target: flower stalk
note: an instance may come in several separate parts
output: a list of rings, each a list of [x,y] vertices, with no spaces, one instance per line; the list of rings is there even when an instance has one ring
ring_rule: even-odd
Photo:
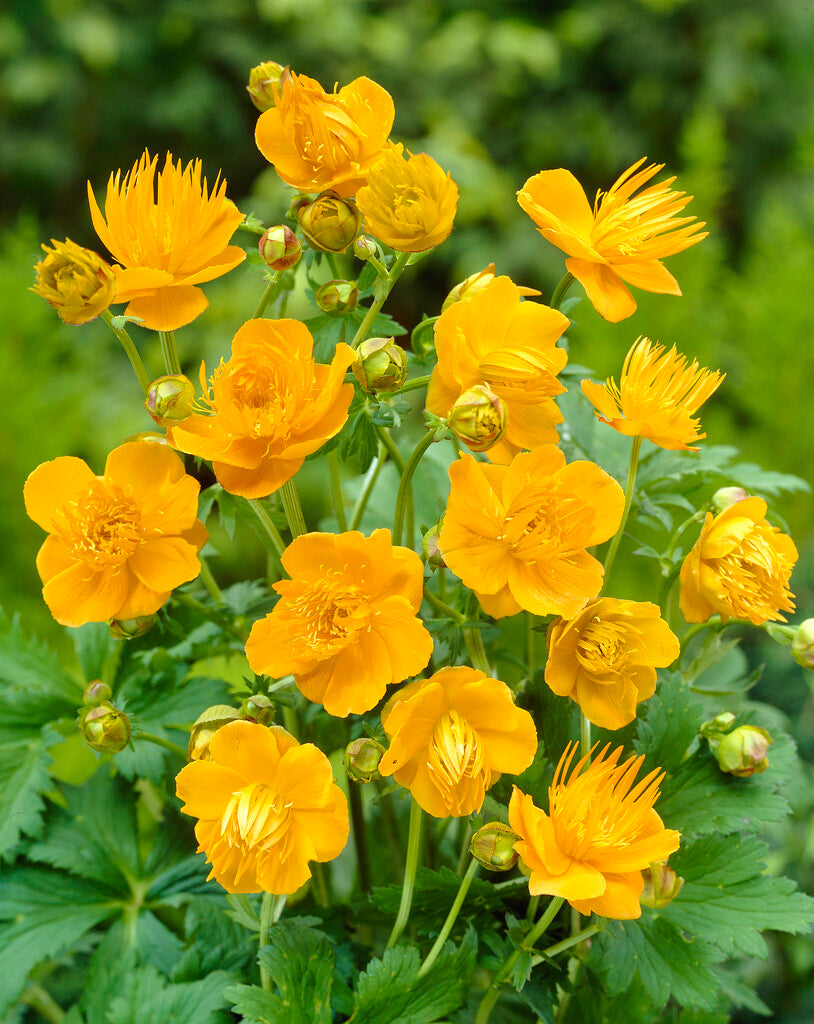
[[[478,861],[473,857],[462,880],[452,906],[432,948],[419,969],[418,978],[422,977],[429,971],[443,947],[454,925],[472,882],[478,872],[479,866]]]
[[[409,918],[415,883],[415,878],[418,864],[423,820],[423,811],[416,801],[412,798],[407,852],[400,905],[386,948],[392,948],[398,941],[403,932]]]
[[[612,539],[604,564],[604,585],[607,585],[624,532],[632,503],[640,451],[642,442],[642,436],[635,436],[632,442],[628,473],[625,491],[625,504],[619,529]]]
[[[140,386],[146,397],[149,390],[150,379],[135,345],[126,330],[116,328],[113,323],[113,317],[109,310],[104,310],[100,315],[119,341],[130,362]]]

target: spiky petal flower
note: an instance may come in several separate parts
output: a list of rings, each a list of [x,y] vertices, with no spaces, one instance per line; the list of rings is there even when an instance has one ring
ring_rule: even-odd
[[[566,268],[584,287],[597,312],[610,322],[618,322],[630,316],[636,310],[636,302],[625,283],[656,293],[681,295],[680,287],[660,261],[693,245],[707,236],[701,230],[705,225],[691,216],[677,216],[693,197],[672,189],[675,176],[645,188],[646,183],[663,169],[663,163],[642,167],[646,158],[642,158],[625,171],[607,192],[598,191],[593,210],[582,187],[570,171],[561,168],[541,172],[528,179],[517,195],[519,204],[535,223],[543,237],[567,253]]]
[[[190,323],[208,307],[208,301],[198,285],[221,276],[246,259],[243,248],[227,244],[244,217],[225,195],[227,182],[217,179],[210,192],[199,160],[191,161],[183,168],[169,152],[156,182],[157,160],[146,151],[123,179],[120,170],[108,180],[104,217],[88,182],[88,196],[93,223],[98,236],[120,266],[114,266],[117,287],[115,303],[127,302],[126,315],[139,317],[149,329],[170,331]]]
[[[194,828],[200,852],[205,852],[212,869],[209,876],[230,893],[294,893],[312,876],[308,861],[327,862],[338,856],[350,836],[347,800],[334,781],[328,758],[313,744],[300,744],[282,728],[235,720],[217,730],[209,741],[209,759],[191,761],[177,776],[177,795],[184,803],[182,812],[200,819]]]
[[[621,746],[610,753],[608,745],[591,760],[591,754],[582,758],[570,769],[578,745],[569,743],[558,765],[549,792],[549,814],[535,806],[531,797],[515,787],[509,806],[509,823],[519,838],[515,848],[523,864],[530,870],[529,891],[533,895],[561,896],[581,913],[627,920],[641,916],[639,898],[643,889],[642,870],[654,862],[664,860],[679,847],[680,833],[666,828],[653,808],[664,774],[658,767],[634,783],[645,757],[631,757],[620,764]]]
[[[678,353],[674,345],[669,351],[641,336],[626,355],[619,384],[612,377],[600,385],[587,380],[582,380],[582,390],[594,407],[598,419],[625,435],[644,437],[664,449],[697,451],[690,444],[706,437],[695,414],[703,403],[714,393],[726,375],[700,367],[695,359],[688,366],[686,357]]]

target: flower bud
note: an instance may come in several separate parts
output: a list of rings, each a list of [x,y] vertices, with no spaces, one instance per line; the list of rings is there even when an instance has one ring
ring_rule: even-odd
[[[708,739],[715,738],[720,738],[720,734],[727,732],[731,727],[735,720],[736,716],[730,712],[721,712],[713,718],[704,722],[699,729],[700,735]]]
[[[275,708],[273,703],[270,698],[262,694],[255,694],[243,701],[241,708],[241,714],[244,719],[264,725],[268,725],[274,720],[275,714]]]
[[[116,293],[116,281],[112,268],[96,253],[80,246],[68,239],[63,244],[51,239],[52,248],[42,245],[46,258],[34,266],[38,281],[29,289],[44,298],[55,308],[63,322],[73,325],[80,325],[88,322],[107,309],[113,301]]]
[[[191,380],[183,374],[162,376],[151,382],[145,401],[145,407],[152,419],[161,426],[186,420],[193,412],[195,397],[195,389]]]
[[[108,701],[104,701],[97,706],[92,708],[80,717],[79,724],[80,731],[87,744],[93,749],[102,753],[116,753],[124,749],[130,739],[130,723],[128,717]]]
[[[385,749],[381,744],[369,737],[361,737],[348,744],[345,751],[343,761],[345,769],[349,779],[355,782],[364,784],[379,778],[378,766]]]
[[[109,685],[98,679],[90,682],[83,692],[82,700],[84,705],[88,707],[94,707],[110,700],[112,696],[112,691]]]
[[[276,97],[282,90],[282,81],[284,73],[287,69],[274,61],[266,61],[251,69],[247,89],[253,104],[262,113],[276,105]]]
[[[470,849],[473,857],[483,866],[492,871],[507,871],[513,868],[517,862],[518,855],[514,848],[514,844],[518,841],[518,837],[508,825],[497,821],[485,824],[472,835]]]
[[[739,486],[731,486],[718,489],[712,497],[711,504],[716,514],[722,512],[736,503],[745,499],[749,496],[746,490]]]
[[[126,437],[124,443],[143,441],[161,444],[168,446],[165,434],[154,431],[143,431],[132,434]]]
[[[668,905],[679,893],[684,883],[684,879],[677,875],[668,865],[666,861],[652,863],[649,868],[642,869],[642,874],[644,881],[644,888],[640,898],[640,904],[655,909],[659,909]]]
[[[267,229],[261,237],[258,246],[261,257],[270,269],[280,272],[290,269],[296,265],[302,256],[302,246],[296,235],[287,225],[276,225]]]
[[[368,394],[393,392],[402,386],[407,376],[407,353],[395,343],[394,338],[369,338],[359,346],[356,358],[351,368],[362,388]]]
[[[125,640],[134,639],[143,635],[150,631],[157,621],[157,616],[154,614],[145,616],[140,616],[132,619],[112,620],[109,625],[109,631],[112,638],[118,640]]]
[[[315,294],[316,303],[322,311],[330,316],[340,316],[357,308],[358,304],[358,289],[356,281],[338,280],[332,280],[319,287]]]
[[[366,261],[372,257],[374,258],[378,256],[379,248],[375,240],[370,236],[363,234],[357,237],[353,244],[353,253],[359,260]]]
[[[814,669],[814,617],[803,621],[797,627],[792,642],[792,654],[796,662],[804,668]]]
[[[297,208],[296,215],[301,229],[311,247],[321,251],[343,253],[354,240],[361,226],[361,215],[352,200],[344,200],[332,192],[324,192],[314,200]]]
[[[440,520],[424,534],[422,540],[422,551],[424,559],[427,565],[433,570],[446,567],[446,564],[440,551],[438,544],[439,536],[443,521],[443,515]]]
[[[746,777],[763,772],[770,765],[766,754],[773,741],[769,733],[763,729],[749,724],[738,727],[720,739],[715,752],[721,771],[740,777]]]
[[[230,705],[214,705],[205,710],[195,721],[190,731],[190,738],[188,746],[188,755],[191,760],[206,760],[210,759],[209,750],[209,744],[216,731],[223,726],[242,717],[239,711]]]
[[[464,444],[472,451],[480,452],[488,450],[502,438],[508,425],[507,411],[503,401],[485,385],[477,385],[462,394],[453,405],[448,419],[450,427]]]

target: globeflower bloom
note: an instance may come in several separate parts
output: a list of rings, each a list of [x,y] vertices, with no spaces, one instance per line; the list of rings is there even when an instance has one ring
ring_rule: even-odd
[[[297,472],[308,455],[316,451],[344,425],[354,388],[342,380],[355,355],[349,345],[339,344],[330,366],[313,362],[313,337],[301,322],[287,319],[275,321],[261,318],[247,321],[234,336],[231,359],[218,365],[207,388],[204,365],[201,369],[201,381],[204,392],[203,402],[210,407],[212,415],[196,414],[168,430],[167,441],[177,449],[211,461],[219,483],[231,493],[250,498],[264,497],[277,490]]]
[[[496,618],[511,615],[523,609],[539,615],[555,614],[572,619],[602,588],[603,567],[586,549],[609,539],[619,528],[625,499],[620,485],[598,466],[585,460],[566,464],[564,454],[554,445],[546,445],[514,457],[508,467],[485,465],[466,455],[450,466],[451,490],[438,544],[446,565],[475,593],[486,613]]]
[[[680,575],[680,607],[686,622],[704,622],[717,612],[725,623],[731,617],[747,620],[758,626],[768,621],[787,621],[782,613],[794,611],[794,597],[788,586],[790,575],[799,555],[793,541],[766,520],[767,503],[759,497],[749,497],[735,503],[716,516],[707,513],[700,537],[683,562]]]
[[[446,418],[457,400],[472,387],[485,384],[504,404],[507,422],[505,434],[487,450],[490,461],[506,464],[520,451],[559,441],[556,425],[564,419],[553,398],[566,390],[556,378],[568,359],[566,351],[555,344],[570,323],[565,315],[544,305],[522,299],[523,291],[506,276],[496,278],[464,301],[455,302],[441,314],[435,326],[436,347],[438,362],[432,373],[425,408],[435,415]]]
[[[296,538],[283,553],[281,561],[290,578],[273,584],[281,598],[270,614],[253,625],[245,650],[252,670],[277,678],[293,673],[298,688],[311,701],[323,704],[327,712],[338,717],[367,712],[380,701],[388,685],[400,682],[424,669],[431,656],[434,642],[418,617],[422,599],[423,565],[418,555],[409,549],[392,545],[389,530],[377,529],[368,539],[356,531],[339,534],[311,533]]]
[[[708,233],[700,231],[705,225],[691,216],[677,216],[694,197],[671,189],[675,177],[643,188],[665,165],[657,163],[642,167],[646,158],[642,158],[625,171],[607,192],[598,191],[593,210],[581,185],[569,171],[561,168],[541,172],[528,179],[517,195],[519,204],[535,223],[542,236],[568,254],[566,269],[583,285],[590,301],[601,316],[612,322],[618,322],[630,316],[636,309],[636,302],[625,283],[650,292],[681,295],[679,284],[660,261],[701,241]]]
[[[112,269],[98,254],[67,239],[62,243],[51,239],[52,248],[42,245],[46,258],[35,265],[37,283],[29,289],[44,298],[55,309],[63,322],[73,325],[79,325],[89,322],[109,307],[113,301],[116,290],[115,276]]]
[[[368,172],[366,184],[357,194],[357,205],[364,218],[365,229],[379,240],[400,252],[418,253],[431,249],[445,240],[451,232],[458,204],[458,186],[428,154],[404,154],[403,145],[390,145]]]
[[[275,105],[261,114],[257,121],[255,137],[258,148],[284,182],[305,193],[318,193],[331,189],[343,197],[353,196],[365,182],[370,167],[385,147],[394,119],[393,100],[387,91],[366,77],[359,78],[335,92],[326,93],[318,81],[288,71],[282,78],[282,88]]]
[[[29,476],[23,489],[27,515],[49,534],[37,555],[37,569],[44,584],[43,597],[55,619],[63,625],[78,626],[88,622],[128,619],[151,615],[167,601],[173,589],[197,577],[201,569],[198,554],[208,535],[197,516],[199,483],[185,472],[181,459],[165,445],[147,442],[131,442],[114,449],[107,459],[103,476],[96,476],[80,458],[63,456],[39,466]]]
[[[698,451],[691,444],[706,437],[695,414],[703,403],[714,393],[726,375],[700,367],[695,359],[689,366],[685,357],[677,352],[674,345],[669,351],[641,336],[626,355],[618,386],[612,377],[600,385],[587,380],[582,380],[582,390],[594,407],[597,418],[624,435],[644,437],[663,449]]]
[[[208,307],[208,301],[198,285],[222,276],[246,259],[243,248],[227,244],[244,217],[225,195],[226,183],[218,178],[210,192],[203,176],[201,160],[190,161],[184,169],[169,153],[156,182],[157,159],[146,151],[122,180],[120,170],[108,180],[104,217],[88,182],[88,196],[93,224],[100,239],[120,266],[114,266],[117,287],[115,303],[127,302],[126,315],[141,318],[145,327],[155,330],[171,331],[190,323]]]
[[[523,864],[530,872],[529,893],[562,897],[584,916],[593,913],[612,919],[633,919],[641,916],[639,897],[645,887],[641,871],[679,849],[680,833],[666,828],[653,808],[664,774],[658,767],[633,786],[645,757],[630,757],[620,765],[621,747],[608,754],[608,745],[591,760],[588,754],[570,768],[578,745],[570,744],[559,761],[549,793],[549,814],[535,806],[531,797],[515,787],[509,806],[509,823],[519,837],[515,847]]]
[[[209,741],[208,758],[190,761],[176,777],[177,796],[183,801],[182,812],[199,819],[195,827],[200,852],[205,852],[212,869],[207,879],[214,879],[229,893],[257,893],[292,894],[312,876],[308,861],[327,862],[337,857],[347,843],[349,828],[347,801],[335,782],[328,758],[314,744],[301,744],[282,728],[235,720],[217,730]]]
[[[658,667],[668,667],[680,654],[680,642],[661,617],[659,605],[611,598],[600,598],[589,602],[572,620],[556,619],[548,630],[548,657],[545,670],[545,681],[554,693],[572,698],[590,722],[605,729],[619,729],[636,718],[636,704],[651,697],[655,691]]]
[[[424,810],[438,818],[465,816],[480,810],[486,792],[502,773],[521,774],[531,763],[537,750],[537,735],[530,713],[515,706],[512,692],[506,684],[469,667],[445,667],[426,680],[418,680],[404,687],[392,697],[382,712],[382,723],[391,743],[380,760],[379,771],[383,777],[392,775],[399,784],[410,790],[413,797]]]

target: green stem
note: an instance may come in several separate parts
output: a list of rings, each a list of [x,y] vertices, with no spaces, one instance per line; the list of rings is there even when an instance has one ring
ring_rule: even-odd
[[[461,848],[456,868],[456,874],[462,877],[468,854],[471,855],[471,842],[473,834],[472,826],[470,822],[466,821],[463,833],[463,839],[461,844]],[[463,824],[464,819],[460,818],[458,820]]]
[[[200,578],[208,592],[215,602],[222,605],[225,604],[223,594],[215,578],[207,561],[199,555],[199,559],[201,566]]]
[[[330,898],[326,881],[325,870],[325,865],[320,862],[313,862],[312,867],[312,874],[314,885],[316,900],[319,906],[324,909],[330,905]]]
[[[275,294],[279,283],[280,273],[275,271],[271,273],[270,280],[259,301],[252,318],[256,319],[261,317],[269,303]]]
[[[604,564],[604,586],[607,586],[616,556],[624,531],[631,507],[642,440],[642,436],[635,436],[632,442],[630,459],[625,494],[625,504],[619,529],[612,539]]]
[[[245,499],[255,515],[261,528],[261,535],[267,543],[267,548],[274,557],[277,566],[283,574],[281,559],[286,546],[279,532],[259,499]]]
[[[235,637],[244,645],[246,641],[246,635],[242,633],[230,622],[224,619],[222,615],[202,603],[190,595],[177,590],[173,593],[172,600],[194,611]]]
[[[182,371],[175,343],[174,335],[174,331],[159,331],[159,337],[167,375],[180,375]]]
[[[575,279],[570,272],[566,272],[555,288],[550,301],[549,306],[554,309],[559,309],[560,305],[566,296]]]
[[[580,720],[580,755],[584,757],[590,752],[591,746],[591,722],[581,713]]]
[[[470,628],[464,627],[462,631],[464,640],[472,667],[482,672],[487,676],[491,676],[491,670],[483,643],[482,634],[480,628]],[[476,594],[470,591],[464,613],[465,621],[473,621],[478,619],[478,606]]]
[[[536,667],[536,660],[534,623],[535,617],[533,613],[527,611],[525,614],[526,624],[526,657],[528,674],[530,679],[533,679]]]
[[[663,556],[663,559],[668,562],[672,562],[672,557],[678,541],[686,529],[694,523],[699,522],[704,520],[706,516],[706,508],[702,508],[686,519],[677,527]]]
[[[409,917],[414,888],[419,856],[423,817],[422,809],[413,797],[411,801],[411,808],[407,855],[400,903],[396,919],[387,944],[387,948],[394,946],[403,932]]]
[[[693,624],[681,638],[681,651],[683,652],[694,637],[705,630],[712,627],[720,627],[722,624],[720,615],[713,615],[705,622]]]
[[[434,944],[420,968],[417,977],[421,978],[429,971],[442,949],[448,937],[457,918],[471,884],[479,868],[479,862],[473,857],[459,887],[454,901],[440,932],[437,937]]]
[[[104,310],[101,315],[120,343],[131,364],[143,393],[147,395],[151,381],[135,345],[126,330],[114,328],[112,321],[113,317],[109,310]]]
[[[434,608],[445,616],[454,620],[460,623],[466,621],[464,615],[441,600],[425,586],[423,592],[424,599]]]
[[[418,443],[406,463],[401,479],[397,496],[393,523],[392,542],[394,546],[401,544],[405,512],[412,493],[412,478],[421,459],[435,439],[435,432],[429,429]]]
[[[423,375],[409,380],[397,390],[391,393],[390,397],[392,397],[427,387],[431,379],[431,375]]]
[[[532,958],[532,967],[567,950],[598,933],[602,930],[601,925],[593,924],[561,941],[548,947],[539,954]]]
[[[386,428],[379,427],[377,431],[381,441],[389,456],[398,470],[399,475],[403,474],[405,467],[405,460]]]
[[[43,986],[36,983],[30,983],[20,996],[20,1001],[33,1009],[45,1020],[52,1024],[59,1024],[67,1018],[65,1013]]]
[[[133,734],[133,740],[145,740],[165,749],[170,752],[175,754],[186,762],[188,755],[187,750],[175,743],[150,733],[142,731],[138,731]]]
[[[376,287],[383,285],[382,292],[369,308],[350,345],[355,349],[365,340],[372,324],[406,265],[410,255],[409,253],[398,253],[390,270],[384,279],[380,276],[376,283]]]
[[[349,527],[352,531],[358,529],[379,474],[387,458],[387,451],[381,451],[368,470],[361,491],[354,506]]]
[[[363,894],[367,895],[370,891],[371,885],[370,864],[367,841],[367,831],[362,802],[360,785],[348,779],[350,813],[358,868],[360,886]]]
[[[262,897],[258,946],[260,952],[268,943],[269,930],[274,913],[277,897],[272,893],[264,892]],[[260,976],[262,989],[270,993],[272,989],[270,975],[261,962],[260,967]]]
[[[340,469],[337,449],[333,448],[328,454],[328,459],[334,503],[339,531],[343,533],[347,531],[348,527],[341,484]]]
[[[308,532],[294,481],[292,477],[279,489],[283,507],[293,539]]]
[[[537,914],[540,898],[539,896],[534,896],[529,901],[525,918],[526,922],[531,923]]]
[[[341,268],[336,254],[331,252],[326,252],[323,254],[327,257],[327,261],[332,275],[334,279],[343,280],[344,278],[344,274],[342,268]]]

